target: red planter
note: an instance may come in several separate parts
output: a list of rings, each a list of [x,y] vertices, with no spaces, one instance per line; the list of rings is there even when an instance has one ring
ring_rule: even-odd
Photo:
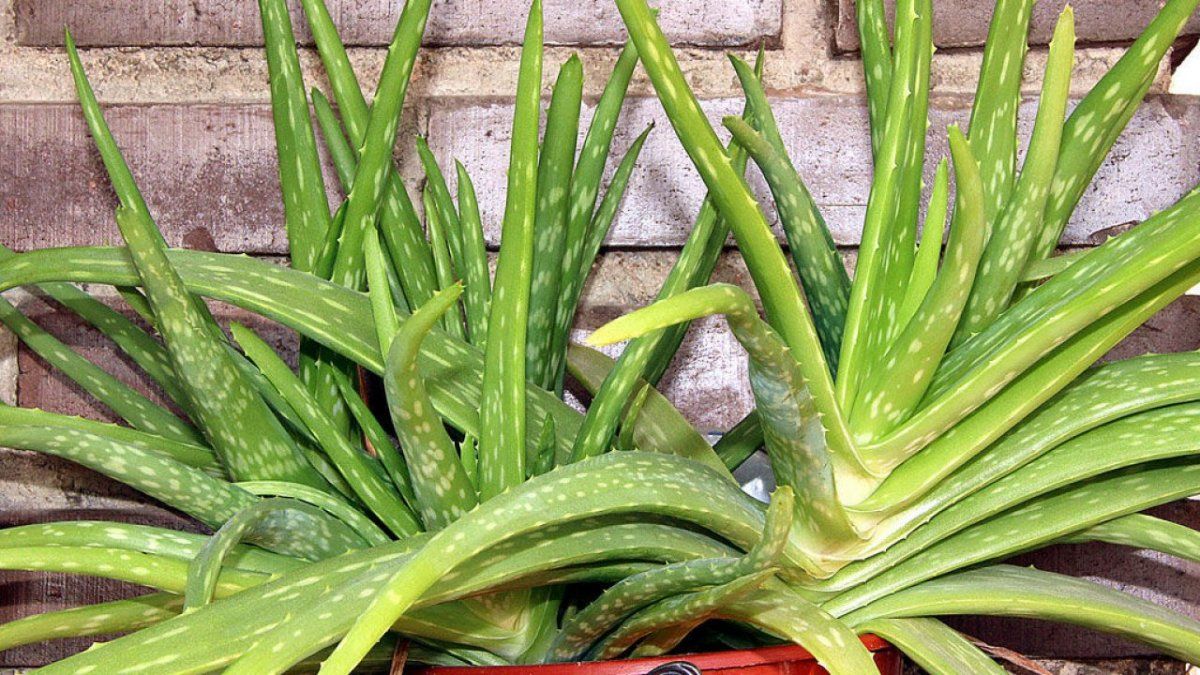
[[[656,668],[670,663],[685,662],[692,665],[702,674],[717,673],[724,675],[825,675],[827,671],[818,665],[809,652],[799,646],[779,646],[759,649],[612,661],[527,666],[479,667],[426,667],[413,670],[420,675],[646,675]],[[871,636],[863,636],[863,644],[872,651],[881,675],[901,675],[900,653],[881,639]]]

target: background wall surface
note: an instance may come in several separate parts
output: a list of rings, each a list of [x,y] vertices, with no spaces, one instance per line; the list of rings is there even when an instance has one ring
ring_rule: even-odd
[[[236,0],[0,0],[0,243],[19,249],[54,245],[117,243],[112,196],[75,104],[60,35],[69,24],[83,49],[83,59],[115,131],[171,244],[270,257],[286,252],[257,3]],[[766,80],[794,160],[826,215],[850,264],[854,259],[870,177],[869,148],[851,0],[673,0],[661,2],[663,29],[678,46],[683,69],[714,120],[739,108],[737,83],[724,53],[750,57],[761,42],[767,47]],[[396,154],[411,191],[419,188],[413,134],[425,134],[441,160],[462,159],[474,177],[493,244],[503,206],[504,172],[525,0],[436,0]],[[701,185],[640,73],[617,135],[618,153],[649,123],[657,121],[606,250],[586,294],[578,328],[584,332],[650,299],[672,264],[703,194]],[[1165,94],[1168,70],[1106,163],[1067,232],[1069,245],[1091,246],[1174,201],[1200,181],[1200,101]],[[143,522],[186,528],[184,520],[93,474],[56,459],[0,450],[0,526],[64,517],[120,516]],[[694,329],[663,389],[700,429],[720,431],[739,419],[751,404],[740,351],[718,323],[705,320]],[[936,0],[931,154],[945,153],[945,124],[966,121],[992,0]],[[1200,567],[1104,546],[1052,548],[1020,562],[1099,579],[1200,617]],[[546,0],[547,85],[572,51],[582,55],[588,77],[585,94],[593,104],[624,36],[612,0]],[[1159,0],[1080,0],[1075,3],[1080,45],[1073,88],[1081,96],[1155,12]],[[104,419],[110,414],[5,334],[0,337],[0,395],[5,401]],[[1030,654],[1066,658],[1139,658],[1144,649],[1083,631],[1030,623],[972,620],[959,624],[982,639]],[[129,592],[120,585],[54,575],[0,574],[0,620]],[[401,3],[396,0],[327,0],[363,82],[374,82]],[[1119,356],[1200,348],[1200,296],[1190,295],[1175,303],[1115,350]],[[26,296],[17,297],[33,318],[115,373],[150,391],[104,341],[80,331],[78,322]],[[1037,7],[1024,87],[1036,94],[1050,28],[1063,0],[1042,0]],[[0,654],[0,667],[36,665],[82,644],[34,646]],[[217,307],[220,319],[250,321],[280,344],[294,349],[294,337],[230,307]],[[1149,661],[1108,662],[1095,671],[1055,664],[1060,672],[1152,672]],[[720,280],[749,285],[739,255],[730,251],[717,270]],[[1162,509],[1167,517],[1200,526],[1200,502],[1185,502]],[[302,53],[310,85],[326,87],[313,51]],[[1183,672],[1182,667],[1159,663],[1153,672]],[[1036,106],[1030,101],[1024,112],[1026,133]]]

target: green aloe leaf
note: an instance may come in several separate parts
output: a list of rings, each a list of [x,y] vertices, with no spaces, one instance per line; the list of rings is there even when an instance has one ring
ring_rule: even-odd
[[[714,451],[728,469],[732,471],[738,468],[764,444],[764,436],[757,412],[752,411],[721,437],[713,446]]]
[[[314,270],[330,221],[330,216],[323,176],[316,146],[296,43],[286,2],[282,0],[258,0],[268,65],[277,152],[291,262],[297,268],[306,271]]]
[[[1155,18],[1122,57],[1073,110],[1064,127],[1058,161],[1042,228],[1031,255],[1031,261],[1048,257],[1052,254],[1070,217],[1098,169],[1146,95],[1157,74],[1158,66],[1200,1],[1196,0],[1168,0]]]
[[[1007,616],[1036,616],[1041,619],[1071,623],[1125,637],[1151,645],[1165,653],[1189,661],[1200,660],[1200,622],[1153,604],[1089,582],[1057,574],[1003,565],[999,565],[943,577],[892,595],[846,617],[846,622],[859,623],[882,617],[890,618],[944,614],[981,614]]]
[[[250,329],[235,323],[231,328],[235,338],[248,357],[261,371],[294,410],[319,443],[321,448],[356,494],[394,534],[401,537],[413,534],[421,529],[413,514],[387,483],[369,464],[367,455],[350,443],[286,364],[269,345]]]
[[[270,410],[237,369],[214,332],[210,316],[200,308],[169,263],[164,242],[113,139],[68,34],[68,48],[75,83],[89,127],[122,205],[117,212],[117,219],[131,259],[143,282],[174,364],[192,404],[196,420],[231,475],[239,479],[279,479],[319,486],[325,482],[307,463]]]
[[[1160,552],[1194,562],[1200,562],[1200,533],[1189,527],[1144,514],[1130,514],[1089,528],[1060,540],[1064,543],[1083,543],[1098,541]]]
[[[1003,675],[1007,671],[976,647],[961,634],[935,619],[918,617],[901,619],[875,619],[859,626],[862,631],[878,635],[899,649],[925,671],[933,675],[959,675],[963,673],[973,673],[981,675]]]
[[[889,31],[882,0],[861,0],[854,3],[867,93],[873,156],[877,158],[885,125],[884,121],[892,78],[893,66]]]
[[[449,242],[453,238],[447,234],[447,224],[443,222],[440,212],[434,203],[430,192],[427,188],[423,194],[426,217],[426,222],[430,240],[430,246],[433,251],[439,291],[445,291],[459,283],[455,277]],[[461,310],[457,303],[447,307],[441,318],[442,325],[449,335],[465,342],[466,337]]]
[[[1052,38],[1037,116],[1023,167],[1012,194],[998,214],[971,291],[971,297],[956,336],[961,340],[989,325],[1007,306],[1041,228],[1045,208],[1058,159],[1073,67],[1075,37],[1073,12],[1069,5],[1061,15]]]
[[[576,156],[580,112],[582,103],[583,67],[577,55],[572,55],[561,67],[553,89],[546,119],[546,127],[537,170],[537,202],[534,232],[531,284],[528,317],[526,367],[528,379],[544,389],[553,390],[558,374],[556,367],[560,360],[552,359],[554,328],[563,288],[563,263],[567,249],[569,197]]]
[[[489,316],[479,434],[480,497],[487,500],[525,479],[527,416],[525,403],[527,335],[538,180],[538,137],[542,64],[542,6],[540,0],[534,0],[530,10],[523,45],[515,108],[505,213],[503,222],[500,249]]]
[[[439,218],[447,232],[447,249],[450,253],[454,263],[454,277],[465,278],[463,233],[459,214],[452,200],[444,175],[425,138],[418,136],[416,140],[416,146],[426,177],[425,189],[432,197]]]
[[[421,519],[428,531],[441,530],[477,505],[476,491],[459,459],[458,453],[441,420],[437,417],[418,368],[417,361],[422,341],[442,315],[458,301],[462,286],[452,286],[442,291],[410,317],[397,332],[388,356],[384,380],[391,414],[411,475],[413,489]]]
[[[320,509],[341,520],[366,541],[373,545],[378,545],[392,541],[381,528],[354,506],[338,497],[298,484],[273,481],[250,481],[235,484],[241,489],[261,497],[281,497],[302,502]]]
[[[367,443],[383,465],[393,484],[410,507],[415,504],[415,497],[412,490],[409,470],[400,453],[381,424],[348,377],[341,373],[337,373],[336,383],[341,394],[347,404],[353,418],[362,430]]]
[[[158,592],[130,599],[113,601],[26,616],[0,625],[0,650],[6,650],[25,645],[72,637],[86,637],[134,631],[151,626],[178,615],[182,611],[183,597],[177,594]]]
[[[178,442],[194,445],[205,445],[204,438],[192,425],[176,416],[74,351],[26,317],[7,300],[0,299],[0,321],[28,347],[51,366],[64,374],[134,428]]]
[[[921,239],[914,261],[912,271],[899,312],[899,325],[906,328],[913,316],[924,301],[937,276],[949,203],[949,173],[947,160],[943,159],[937,167]]]
[[[470,337],[473,345],[481,347],[486,339],[486,324],[491,298],[491,283],[481,217],[473,183],[467,170],[461,162],[456,162],[458,207],[463,239],[463,260],[465,289],[464,298]]]

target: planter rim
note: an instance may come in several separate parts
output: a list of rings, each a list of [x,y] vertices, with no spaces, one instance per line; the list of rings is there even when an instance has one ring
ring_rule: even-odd
[[[413,672],[424,675],[552,675],[585,673],[589,675],[643,675],[656,667],[672,662],[685,661],[696,666],[704,673],[755,666],[764,666],[794,662],[814,661],[812,654],[802,647],[795,645],[782,645],[754,649],[688,654],[678,654],[656,657],[596,662],[580,662],[532,665],[490,666],[432,666],[415,668]],[[864,635],[859,637],[866,648],[873,652],[879,652],[892,648],[889,643],[875,635]]]

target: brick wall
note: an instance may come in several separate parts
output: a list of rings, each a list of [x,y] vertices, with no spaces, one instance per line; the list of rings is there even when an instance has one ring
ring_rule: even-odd
[[[172,244],[273,257],[285,252],[260,31],[254,2],[227,0],[0,0],[0,242],[15,248],[116,242],[110,193],[76,107],[59,35],[67,23],[84,49],[83,58],[120,141]],[[869,155],[851,0],[673,0],[662,3],[662,24],[680,50],[684,70],[713,118],[739,109],[737,85],[723,53],[768,46],[767,79],[791,152],[852,261],[869,182]],[[402,171],[417,185],[412,133],[426,133],[440,159],[461,158],[473,174],[493,242],[502,203],[511,95],[515,87],[522,0],[437,0],[429,30],[431,47],[420,58],[398,154]],[[580,329],[587,330],[649,299],[665,276],[702,196],[700,183],[640,74],[616,140],[621,148],[649,122],[658,121],[586,298]],[[1069,243],[1086,246],[1166,205],[1200,181],[1200,102],[1156,93],[1134,120],[1068,229]],[[0,523],[29,521],[53,510],[117,511],[149,522],[178,524],[177,517],[82,469],[26,453],[5,452],[0,480]],[[737,420],[751,405],[742,361],[731,338],[712,321],[703,322],[684,345],[686,363],[666,378],[665,389],[698,427],[717,431]],[[943,126],[966,117],[991,0],[938,0],[931,152],[944,153]],[[1102,547],[1070,547],[1023,559],[1048,568],[1102,578],[1200,617],[1200,567]],[[589,77],[584,91],[594,102],[623,35],[611,0],[546,0],[547,83],[569,52],[581,54]],[[1158,0],[1081,0],[1075,4],[1081,44],[1073,91],[1081,96],[1153,13]],[[0,395],[25,405],[103,418],[108,414],[5,335],[0,341]],[[1139,648],[1079,631],[974,620],[965,626],[986,639],[1034,653],[1065,657],[1122,657],[1144,653]],[[395,0],[327,0],[364,81],[375,80],[400,3]],[[0,621],[26,612],[109,597],[121,588],[58,576],[0,575]],[[1200,348],[1200,296],[1188,296],[1176,303],[1117,349],[1121,355]],[[79,332],[77,323],[21,295],[32,316],[72,345],[142,387],[148,386],[103,343]],[[1035,15],[1034,44],[1043,45],[1062,0],[1041,0]],[[53,646],[0,654],[0,666],[36,664],[59,652]],[[749,283],[739,256],[730,252],[717,271],[722,281]],[[1035,45],[1027,61],[1027,91],[1036,92],[1046,49]],[[1200,526],[1200,503],[1171,506],[1169,516]],[[310,84],[325,86],[313,53],[304,53]],[[245,320],[236,310],[220,308],[220,318]],[[1165,71],[1155,91],[1165,91]]]

